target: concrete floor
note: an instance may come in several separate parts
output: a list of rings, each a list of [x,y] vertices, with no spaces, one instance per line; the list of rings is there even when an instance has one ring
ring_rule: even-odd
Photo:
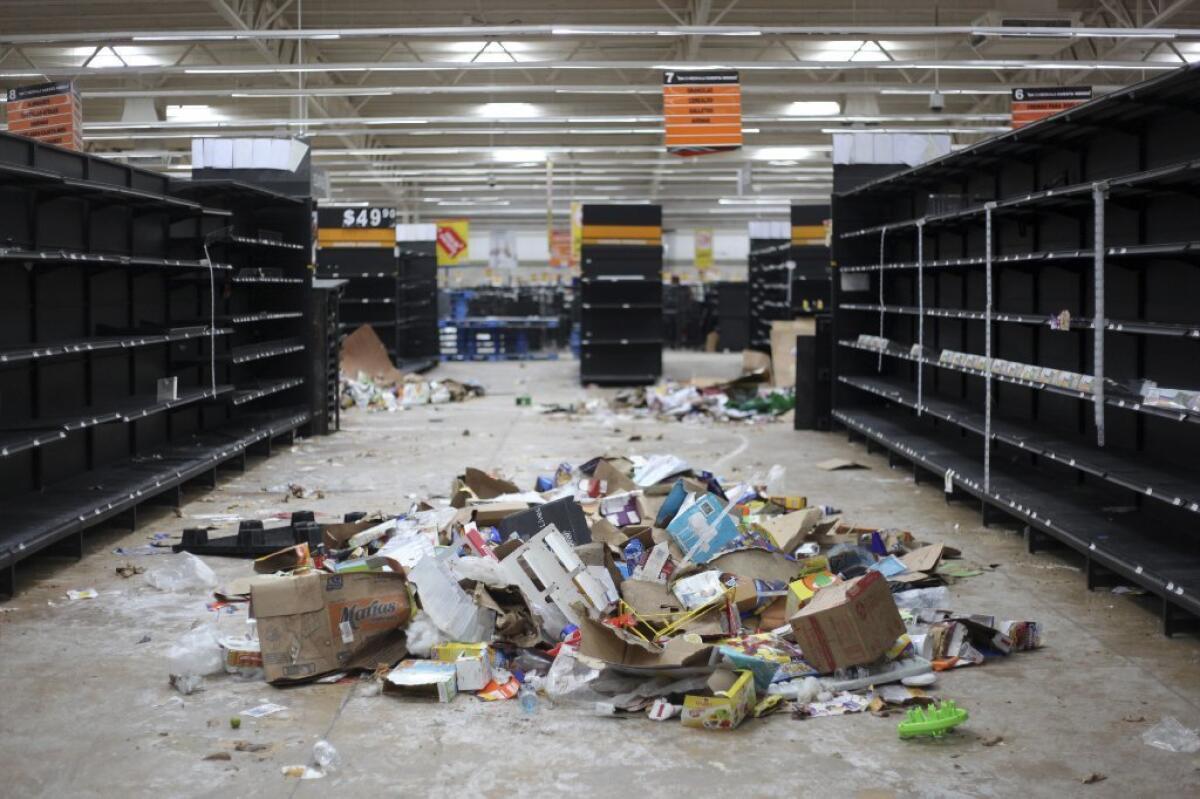
[[[1200,642],[1195,637],[1163,638],[1149,604],[1085,588],[1076,561],[1065,555],[1026,555],[1016,530],[982,529],[976,508],[945,502],[935,486],[914,486],[910,476],[836,434],[798,433],[781,424],[754,426],[670,424],[595,416],[566,421],[514,406],[513,394],[528,392],[539,402],[582,398],[575,361],[446,365],[437,374],[478,379],[492,392],[485,400],[388,414],[348,412],[340,435],[305,441],[208,492],[194,491],[181,515],[160,511],[135,532],[95,531],[81,563],[40,558],[22,565],[20,593],[0,608],[0,796],[315,796],[333,789],[344,797],[408,793],[415,796],[625,796],[633,785],[641,796],[969,796],[1136,796],[1200,794],[1200,755],[1167,753],[1144,745],[1140,733],[1167,714],[1200,728]],[[848,520],[910,529],[924,539],[948,541],[986,572],[951,587],[956,609],[1043,623],[1046,648],[942,675],[935,692],[969,708],[971,720],[942,742],[899,742],[893,719],[864,715],[797,721],[784,714],[747,723],[732,733],[702,732],[636,718],[601,718],[575,707],[544,708],[528,721],[514,702],[488,704],[463,696],[450,705],[414,704],[363,694],[356,685],[313,685],[284,690],[227,679],[210,680],[206,691],[184,698],[167,686],[165,651],[193,622],[213,619],[203,594],[162,594],[138,576],[122,580],[113,569],[125,560],[152,567],[167,556],[120,558],[111,550],[143,543],[156,531],[177,532],[203,515],[231,513],[250,517],[305,508],[336,515],[353,509],[400,511],[414,498],[445,491],[461,466],[497,467],[526,485],[564,459],[575,464],[598,454],[673,452],[730,477],[763,473],[773,462],[786,466],[789,489],[845,509]],[[285,779],[279,766],[307,762],[313,743],[322,736],[336,744],[344,761],[340,772],[312,782]],[[666,369],[671,376],[734,375],[740,360],[732,355],[669,354]],[[230,729],[229,716],[269,700],[288,711]],[[832,456],[853,457],[870,469],[825,473],[810,464]],[[283,501],[289,481],[323,491],[322,499]],[[250,572],[243,561],[210,558],[222,579]],[[98,588],[98,600],[67,602],[67,588]],[[269,745],[262,753],[232,751],[237,739]],[[220,621],[232,631],[245,623],[241,611]],[[1108,779],[1088,786],[1080,781],[1094,772]],[[203,760],[216,752],[230,753],[230,760]]]

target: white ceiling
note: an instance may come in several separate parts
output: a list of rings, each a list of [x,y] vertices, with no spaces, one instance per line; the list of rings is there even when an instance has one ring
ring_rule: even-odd
[[[6,0],[0,4],[0,86],[6,88],[53,78],[75,78],[83,96],[87,148],[186,177],[193,135],[306,134],[338,200],[391,203],[418,220],[451,214],[521,225],[545,225],[547,202],[562,216],[571,200],[662,202],[669,224],[781,217],[790,202],[818,201],[829,194],[830,132],[849,128],[951,132],[961,145],[1006,128],[1010,87],[1088,83],[1103,92],[1200,58],[1200,3],[1187,0],[966,0],[929,4],[884,0],[818,3],[774,0],[565,0],[537,3],[323,0]],[[661,71],[673,67],[729,66],[742,71],[745,145],[742,151],[686,160],[664,153],[661,130]],[[1006,18],[1051,26],[1019,36],[998,35]],[[937,88],[946,96],[945,110],[931,114],[928,95]]]

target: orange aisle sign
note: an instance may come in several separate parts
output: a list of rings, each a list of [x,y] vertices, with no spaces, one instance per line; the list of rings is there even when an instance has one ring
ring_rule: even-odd
[[[465,219],[446,219],[436,221],[436,253],[438,266],[447,266],[465,263],[469,255],[469,221]]]
[[[8,131],[14,134],[79,151],[83,149],[82,136],[82,115],[79,95],[71,81],[60,81],[49,83],[7,89],[6,117]]]
[[[570,266],[572,246],[571,232],[567,230],[555,230],[550,232],[549,241],[549,266],[558,269],[564,269]]]
[[[1092,87],[1065,87],[1019,88],[1013,89],[1011,95],[1011,127],[1016,129],[1062,111],[1079,105],[1092,99]]]
[[[663,76],[663,105],[665,143],[669,152],[683,156],[701,155],[736,149],[743,145],[739,72],[730,70],[707,70],[703,71],[664,71]]]

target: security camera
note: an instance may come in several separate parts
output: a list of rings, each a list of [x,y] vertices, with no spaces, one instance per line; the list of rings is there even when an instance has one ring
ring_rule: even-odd
[[[936,91],[929,94],[929,108],[931,112],[942,112],[945,107],[945,96],[941,93]]]

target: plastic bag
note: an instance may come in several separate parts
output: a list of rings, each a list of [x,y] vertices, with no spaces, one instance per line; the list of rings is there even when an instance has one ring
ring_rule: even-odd
[[[893,594],[893,598],[898,609],[904,610],[933,609],[943,609],[948,608],[949,604],[948,590],[946,586],[938,586],[930,588],[907,590]]]
[[[186,696],[202,688],[203,677],[225,671],[223,653],[215,627],[209,624],[204,624],[187,632],[171,645],[167,652],[169,663],[170,684]]]
[[[435,645],[452,641],[435,624],[429,614],[422,611],[417,611],[410,621],[405,631],[407,649],[411,655],[422,658],[429,658]]]
[[[786,468],[778,464],[773,464],[768,471],[766,479],[766,490],[769,496],[782,496],[786,494],[784,483],[786,475]]]
[[[465,556],[450,560],[448,564],[455,577],[461,580],[466,579],[485,584],[490,587],[504,588],[510,585],[510,581],[500,573],[499,562],[488,558],[473,556]]]
[[[577,658],[574,649],[563,645],[541,684],[541,688],[549,698],[555,701],[571,701],[594,702],[601,698],[587,686],[600,676],[600,670],[587,665]]]
[[[180,554],[170,562],[146,572],[146,579],[148,583],[159,590],[171,592],[186,592],[194,590],[211,590],[217,586],[217,577],[211,568],[195,555],[186,552]]]
[[[1200,737],[1195,730],[1186,727],[1173,717],[1167,715],[1159,723],[1143,732],[1142,739],[1148,745],[1171,752],[1195,753],[1200,750]]]

